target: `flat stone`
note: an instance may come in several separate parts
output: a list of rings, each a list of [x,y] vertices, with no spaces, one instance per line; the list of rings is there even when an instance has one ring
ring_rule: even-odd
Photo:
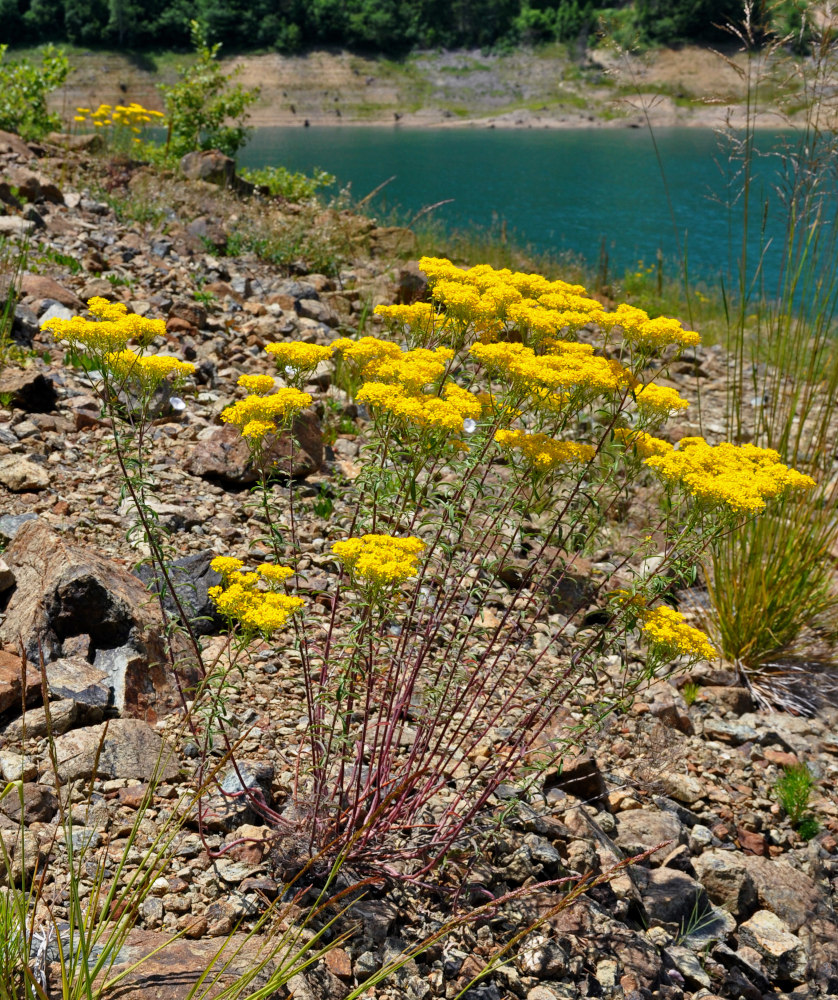
[[[660,774],[657,779],[666,794],[671,798],[684,804],[691,805],[701,800],[705,794],[705,788],[701,781],[692,775],[665,771]]]
[[[0,216],[0,236],[22,236],[29,235],[35,227],[35,224],[30,220],[25,219],[20,216],[13,215],[9,216]]]
[[[796,982],[803,982],[807,977],[808,962],[804,946],[800,939],[791,933],[787,925],[775,914],[767,910],[757,910],[750,919],[739,926],[738,933],[740,944],[754,949],[762,958],[768,971],[775,977]]]
[[[47,724],[47,709],[43,707],[26,711],[25,715],[9,723],[2,731],[3,735],[9,739],[16,742],[26,738],[35,739],[45,737],[50,730],[54,735],[60,735],[67,732],[76,721],[78,717],[78,705],[70,700],[52,702],[48,707],[50,724]]]
[[[12,492],[26,492],[44,490],[49,486],[49,476],[44,467],[15,454],[0,457],[0,482]]]
[[[53,303],[39,316],[38,321],[39,328],[43,328],[50,320],[55,319],[70,320],[77,314],[71,309],[58,303]]]
[[[55,280],[45,275],[39,275],[28,273],[21,276],[21,294],[37,301],[50,300],[76,312],[84,311],[85,305],[79,297]]]
[[[628,856],[639,854],[668,841],[670,849],[679,844],[686,844],[688,839],[686,829],[675,814],[668,812],[649,809],[637,809],[619,813],[617,817],[617,831],[616,842]],[[651,861],[661,860],[653,855]]]
[[[64,782],[80,779],[86,780],[93,776],[104,778],[150,778],[157,768],[158,779],[173,780],[179,773],[178,763],[157,732],[140,719],[114,719],[102,724],[66,733],[55,741],[59,778]]]
[[[747,742],[756,742],[759,738],[759,732],[752,726],[747,724],[742,721],[732,722],[712,718],[706,720],[704,724],[704,734],[706,738],[733,745],[741,745]]]
[[[15,585],[15,578],[13,573],[4,559],[0,556],[0,594],[4,593]]]
[[[17,515],[4,515],[0,516],[0,540],[7,543],[13,540],[22,526],[29,521],[37,520],[37,514],[30,512]]]
[[[108,674],[80,657],[59,658],[46,666],[47,685],[51,697],[58,699],[70,699],[83,708],[103,710],[112,703],[112,689],[108,682]]]

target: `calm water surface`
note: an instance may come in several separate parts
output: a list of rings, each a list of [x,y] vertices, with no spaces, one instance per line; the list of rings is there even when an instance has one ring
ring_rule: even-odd
[[[717,279],[739,252],[739,237],[729,239],[731,213],[726,206],[729,165],[714,132],[703,129],[658,129],[655,135],[674,210],[675,226],[668,205],[664,183],[649,132],[635,129],[575,130],[406,129],[382,127],[300,127],[259,129],[239,159],[245,167],[281,163],[290,169],[309,171],[316,165],[336,175],[340,185],[350,184],[355,198],[363,197],[394,174],[395,178],[372,204],[377,212],[398,206],[406,219],[435,202],[454,199],[433,213],[449,228],[490,227],[503,220],[518,240],[542,251],[574,251],[596,264],[604,238],[611,267],[619,273],[641,261],[652,263],[659,247],[669,261],[680,259],[680,245],[686,244],[691,275],[710,281]],[[757,160],[757,189],[769,193],[777,169],[775,156]],[[766,133],[759,140],[764,151],[780,148],[780,136]]]

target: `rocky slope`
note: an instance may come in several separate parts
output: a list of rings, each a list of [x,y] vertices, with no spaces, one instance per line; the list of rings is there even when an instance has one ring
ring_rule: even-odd
[[[69,151],[32,147],[6,135],[0,137],[0,232],[30,234],[30,263],[22,279],[12,336],[30,355],[0,372],[0,601],[0,772],[6,780],[23,779],[23,841],[16,795],[0,801],[0,834],[14,860],[12,878],[19,880],[50,856],[47,887],[57,919],[67,916],[58,794],[72,813],[76,846],[118,857],[140,809],[144,843],[155,834],[194,775],[199,748],[182,729],[176,681],[165,668],[158,615],[133,567],[144,552],[130,541],[134,513],[122,497],[111,436],[85,378],[40,329],[49,317],[74,315],[94,294],[126,302],[133,311],[167,319],[167,347],[198,366],[193,395],[162,405],[151,436],[160,518],[171,533],[190,614],[211,616],[200,623],[210,659],[225,646],[206,596],[212,555],[257,552],[262,528],[245,503],[254,474],[236,439],[217,420],[243,372],[268,372],[264,343],[283,338],[323,343],[359,329],[372,305],[422,293],[422,276],[395,256],[410,248],[411,234],[342,213],[318,212],[306,224],[341,232],[341,257],[330,275],[307,270],[304,258],[279,269],[250,255],[224,256],[238,221],[279,212],[287,229],[301,210],[250,203],[201,179],[153,176],[140,168],[111,168]],[[483,882],[495,895],[535,886],[488,919],[465,924],[369,993],[412,1000],[457,996],[506,940],[560,900],[560,888],[537,888],[544,880],[608,871],[623,858],[666,844],[646,860],[591,890],[528,937],[516,957],[470,991],[471,1000],[608,998],[819,997],[838,995],[838,739],[838,711],[822,703],[811,717],[762,712],[732,674],[708,668],[691,676],[699,694],[688,706],[681,679],[657,682],[559,773],[551,771],[488,844],[483,861]],[[191,821],[177,834],[175,860],[155,881],[120,961],[127,962],[181,928],[188,937],[155,960],[140,985],[172,1000],[186,994],[183,983],[206,967],[215,941],[252,920],[284,887],[265,827],[241,799],[217,794],[206,806],[202,831]],[[249,786],[277,805],[287,800],[306,715],[292,650],[279,657],[258,649],[229,695],[228,719],[239,739],[239,770],[221,774],[226,793]],[[296,997],[341,998],[394,955],[450,916],[448,896],[384,886],[373,890],[356,909],[358,932],[288,988]],[[365,422],[347,398],[321,375],[310,386],[316,404],[300,423],[293,489],[309,505],[335,478],[355,475]],[[784,818],[772,789],[784,766],[805,761],[818,782],[811,806],[822,831],[804,843]],[[675,374],[686,396],[700,383],[710,435],[723,430],[712,418],[724,398],[723,359],[718,350],[698,350]],[[328,527],[312,513],[303,517],[300,588],[314,596],[328,591],[337,567],[328,554]],[[167,211],[149,222],[125,221],[125,204],[148,206],[155,190]],[[51,763],[38,653],[44,661],[55,758]],[[593,578],[614,568],[605,549],[585,569]],[[161,768],[151,807],[143,798],[157,760]],[[199,161],[191,172],[212,177],[211,162]]]

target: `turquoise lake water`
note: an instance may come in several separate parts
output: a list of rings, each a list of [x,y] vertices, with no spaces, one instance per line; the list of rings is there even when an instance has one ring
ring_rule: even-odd
[[[449,228],[498,226],[504,219],[510,236],[541,251],[572,251],[597,264],[604,238],[612,273],[653,261],[659,247],[672,268],[685,242],[691,276],[714,283],[734,265],[740,251],[741,225],[736,204],[729,210],[732,165],[716,134],[710,129],[657,129],[655,135],[674,210],[675,229],[660,168],[649,132],[639,129],[560,130],[420,129],[356,127],[262,128],[239,157],[243,166],[278,164],[307,172],[318,166],[337,176],[340,187],[350,183],[353,196],[360,199],[394,174],[395,178],[371,204],[381,214],[398,205],[405,220],[434,202],[454,199],[432,213]],[[777,156],[757,157],[755,191],[769,198],[780,167]],[[758,140],[762,152],[779,150],[783,140],[779,134],[763,133]],[[781,237],[781,224],[769,212],[768,235]],[[777,272],[769,249],[769,280]],[[752,253],[758,244],[754,233]]]

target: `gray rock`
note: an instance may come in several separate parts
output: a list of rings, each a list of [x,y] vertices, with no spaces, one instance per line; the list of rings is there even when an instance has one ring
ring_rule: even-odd
[[[738,931],[740,944],[754,949],[761,956],[766,967],[773,977],[796,982],[802,982],[806,979],[808,962],[805,949],[800,939],[791,932],[786,924],[775,914],[767,910],[757,910],[749,920],[739,926]]]
[[[187,154],[181,159],[180,166],[181,171],[188,179],[199,180],[225,187],[231,186],[235,178],[235,161],[217,150],[198,150]]]
[[[212,634],[218,631],[224,623],[208,594],[209,588],[221,584],[221,576],[210,568],[210,563],[215,556],[215,552],[207,551],[178,559],[167,565],[167,572],[176,596],[193,630],[200,635]],[[153,593],[164,590],[164,605],[168,614],[176,619],[180,617],[176,603],[171,593],[165,589],[162,575],[156,566],[145,564],[137,569],[136,574]]]
[[[0,236],[6,237],[13,236],[23,236],[31,234],[35,227],[33,222],[22,217],[13,215],[11,216],[0,216]]]
[[[0,775],[8,782],[20,780],[27,782],[32,781],[37,778],[38,770],[36,762],[30,757],[11,752],[3,749],[0,753]]]
[[[65,655],[67,641],[79,636],[88,636],[86,654],[129,645],[145,657],[145,668],[134,672],[134,686],[125,685],[125,701],[131,712],[141,715],[178,704],[178,695],[165,667],[166,655],[158,616],[142,583],[126,570],[91,550],[71,544],[66,537],[56,533],[42,520],[23,524],[4,556],[15,575],[17,584],[6,609],[6,617],[0,628],[0,638],[10,641],[22,640],[32,662],[37,661],[39,645],[46,661],[50,662]]]
[[[752,726],[741,721],[731,722],[710,718],[704,722],[704,736],[709,739],[738,746],[747,742],[757,742],[760,733]]]
[[[17,515],[4,515],[0,516],[0,540],[6,543],[11,542],[15,537],[22,526],[29,521],[37,520],[37,514],[30,512]]]
[[[626,854],[633,855],[641,853],[666,842],[670,842],[670,849],[680,844],[687,844],[687,834],[683,825],[673,813],[649,809],[639,809],[619,813],[617,817],[617,833],[616,842]],[[653,856],[652,863],[660,859]]]
[[[55,746],[59,777],[63,783],[81,778],[86,780],[93,776],[104,778],[138,778],[147,780],[156,773],[161,780],[171,780],[179,774],[178,762],[157,732],[140,719],[114,719],[102,724],[69,732],[56,739]]]
[[[21,812],[21,796],[23,801],[23,820],[27,825],[33,822],[50,822],[58,809],[58,799],[52,789],[44,785],[30,781],[25,781],[21,788],[21,794],[12,793],[0,802],[0,811],[9,819],[15,822],[20,822]]]
[[[706,911],[708,903],[703,887],[687,874],[670,868],[645,869],[640,866],[634,866],[633,875],[641,894],[641,898],[652,926],[675,925],[678,930],[686,927],[694,914]]]
[[[4,863],[0,863],[0,888],[8,885],[27,888],[34,873],[42,868],[48,852],[33,834],[17,829],[0,829],[0,836],[5,854],[11,863],[10,868]]]
[[[38,324],[39,328],[43,328],[46,323],[55,318],[66,320],[72,319],[75,314],[71,309],[58,303],[53,303],[41,314],[38,320]]]
[[[111,705],[119,714],[123,714],[145,699],[150,680],[159,686],[155,689],[155,695],[161,695],[159,669],[154,679],[150,678],[147,656],[130,644],[110,649],[96,649],[94,657],[94,668],[102,672],[111,695]],[[169,679],[167,675],[163,679],[172,696],[174,696]]]
[[[516,963],[518,970],[524,975],[536,977],[540,979],[554,980],[563,978],[568,969],[568,956],[566,952],[558,942],[543,935],[537,935],[534,940],[526,942],[521,948]]]
[[[65,657],[46,665],[47,686],[50,696],[56,699],[69,699],[78,704],[84,715],[91,709],[101,719],[101,712],[112,704],[112,689],[109,683],[107,674],[80,657]]]
[[[704,887],[710,899],[715,903],[726,908],[731,914],[740,919],[749,916],[757,906],[756,888],[744,862],[743,855],[736,852],[711,848],[692,860],[699,880]]]
[[[78,717],[78,706],[71,700],[51,702],[49,709],[43,708],[28,710],[24,716],[11,722],[2,730],[2,734],[12,741],[17,741],[27,738],[35,739],[45,737],[50,730],[55,735],[60,735],[67,732],[75,723]],[[47,722],[47,712],[49,712],[49,726]]]
[[[49,477],[45,468],[18,455],[13,454],[0,457],[0,482],[12,492],[38,491],[49,487]]]

